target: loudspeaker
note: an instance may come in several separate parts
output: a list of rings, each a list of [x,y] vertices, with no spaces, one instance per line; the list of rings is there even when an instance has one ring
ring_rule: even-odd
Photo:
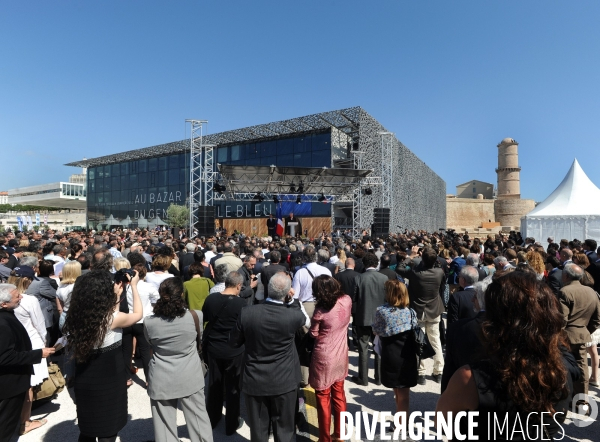
[[[215,206],[199,206],[197,212],[198,220],[194,228],[198,231],[198,236],[213,236],[215,233]]]
[[[372,232],[374,236],[383,236],[389,234],[390,226],[390,208],[374,208],[373,224],[372,228]]]

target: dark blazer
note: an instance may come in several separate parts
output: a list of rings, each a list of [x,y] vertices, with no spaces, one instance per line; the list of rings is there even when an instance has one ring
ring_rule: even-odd
[[[441,383],[441,392],[444,392],[452,375],[462,366],[476,362],[483,356],[483,345],[480,339],[481,324],[485,318],[485,312],[479,312],[474,318],[462,319],[449,325],[447,329],[445,360]]]
[[[594,290],[600,293],[600,263],[598,263],[592,262],[585,270],[591,275],[594,280],[594,287],[593,285]]]
[[[223,253],[218,253],[217,255],[212,258],[211,257],[210,264],[211,268],[212,266],[213,272],[215,269],[215,264],[216,260],[217,260],[223,256]]]
[[[255,290],[250,287],[252,275],[243,264],[238,271],[239,274],[243,276],[244,280],[243,281],[243,285],[240,292],[239,296],[247,301],[248,305],[252,305],[254,302]]]
[[[447,319],[448,325],[461,319],[467,319],[475,317],[476,315],[475,311],[473,310],[474,304],[472,300],[474,295],[474,288],[469,288],[467,289],[456,292],[450,296],[448,304]]]
[[[350,296],[353,302],[352,311],[353,315],[355,312],[355,308],[356,304],[355,300],[356,290],[356,278],[361,275],[353,269],[347,269],[334,275],[334,278],[340,283],[342,287],[342,291],[346,294]]]
[[[434,319],[441,315],[445,309],[442,298],[445,285],[445,276],[442,268],[435,268],[425,269],[422,263],[413,268],[406,268],[406,264],[410,264],[410,258],[401,263],[397,266],[396,271],[399,275],[409,280],[408,290],[410,301],[410,306],[417,313],[417,318],[421,319],[425,314],[425,319]]]
[[[42,349],[32,350],[32,346],[28,333],[24,327],[15,316],[13,310],[8,310],[0,309],[0,400],[8,399],[26,391],[30,388],[30,380],[33,373],[33,364],[40,363],[42,359]]]
[[[557,267],[549,272],[548,276],[546,277],[546,281],[549,286],[557,297],[563,284],[562,281],[562,270]]]
[[[194,253],[186,252],[188,253],[182,253],[179,262],[179,268],[182,269],[189,266],[190,265],[194,262]]]
[[[590,263],[595,263],[596,260],[598,260],[598,256],[596,252],[594,251],[593,251],[588,254],[586,253],[587,256]]]
[[[279,272],[285,272],[287,271],[285,267],[279,264],[272,264],[264,267],[261,273],[261,281],[264,287],[264,299],[268,299],[268,283],[272,276]]]
[[[478,281],[482,281],[488,276],[483,268],[479,267],[477,267],[478,275]]]
[[[54,322],[54,309],[57,309],[56,300],[56,289],[53,287],[51,278],[45,277],[38,277],[38,279],[33,281],[30,285],[26,293],[35,296],[38,300],[44,317],[46,328],[52,327]]]
[[[318,264],[330,270],[331,274],[334,275],[337,267],[336,265],[329,262],[325,262]]]
[[[375,312],[378,307],[385,303],[385,299],[384,284],[389,280],[386,276],[373,269],[374,270],[368,270],[358,276],[355,281],[356,287],[355,292],[355,296],[353,300],[353,324],[360,326],[372,326]]]
[[[269,217],[266,222],[269,236],[274,236],[275,234],[278,221],[276,218],[270,219]]]
[[[383,274],[388,277],[388,280],[395,280],[397,279],[397,275],[394,271],[389,268],[379,269],[379,273]]]
[[[272,396],[284,394],[297,389],[301,379],[300,364],[294,341],[296,331],[305,324],[306,318],[299,308],[267,301],[263,303],[246,307],[241,310],[236,326],[230,336],[230,344],[238,347],[245,344],[245,351],[243,369],[242,391],[248,395],[259,396]]]
[[[285,234],[290,234],[290,228],[288,225],[289,222],[297,222],[298,224],[295,229],[295,233],[298,234],[302,234],[302,225],[300,219],[298,219],[295,215],[293,221],[289,216],[285,218]]]
[[[362,258],[355,258],[357,257],[354,258],[355,262],[355,271],[362,274],[363,273],[364,273],[366,269],[364,264],[362,260]]]

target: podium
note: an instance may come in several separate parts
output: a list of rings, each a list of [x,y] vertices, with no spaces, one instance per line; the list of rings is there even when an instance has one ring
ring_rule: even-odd
[[[296,235],[296,227],[298,226],[298,222],[288,222],[287,225],[289,228],[290,232],[290,236],[295,237]]]

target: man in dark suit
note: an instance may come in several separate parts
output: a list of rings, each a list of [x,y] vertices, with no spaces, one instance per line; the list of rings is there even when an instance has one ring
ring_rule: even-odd
[[[266,222],[268,231],[268,235],[272,238],[274,238],[276,234],[276,229],[278,221],[278,220],[274,218],[273,214],[269,214],[269,217]]]
[[[15,286],[11,284],[0,284],[0,441],[8,441],[17,431],[26,394],[30,387],[30,380],[33,373],[33,365],[54,353],[54,348],[46,348],[33,350],[29,336],[25,328],[14,315],[14,309],[18,307],[22,297]]]
[[[594,281],[594,290],[599,293],[600,293],[600,259],[598,259],[594,262],[590,260],[590,264],[585,270],[593,277]],[[597,253],[600,252],[600,247],[597,251]]]
[[[334,276],[337,270],[337,266],[336,265],[329,262],[330,255],[328,251],[324,249],[319,249],[318,252],[318,264],[330,270],[332,276],[333,274]]]
[[[459,276],[459,284],[461,289],[450,296],[448,304],[447,321],[449,325],[461,319],[467,319],[475,317],[474,305],[473,302],[474,290],[473,286],[478,280],[478,272],[476,268],[467,264],[462,269]]]
[[[594,263],[598,260],[598,256],[596,252],[596,250],[598,246],[596,241],[592,239],[586,239],[582,245],[582,248],[587,256],[590,263]]]
[[[548,256],[546,259],[546,267],[548,274],[546,278],[546,282],[552,290],[555,295],[558,296],[563,284],[562,281],[562,271],[559,267],[561,262],[554,256]]]
[[[389,268],[391,261],[390,255],[388,254],[382,254],[380,260],[380,268],[379,273],[381,273],[385,275],[389,280],[395,280],[397,279],[397,275],[394,271]]]
[[[215,264],[216,260],[220,259],[223,255],[224,245],[221,241],[217,245],[217,253],[210,261],[210,265],[214,272],[216,266]]]
[[[437,255],[434,249],[428,247],[423,250],[421,263],[415,267],[411,259],[418,255],[418,246],[413,246],[409,257],[397,266],[396,271],[401,277],[409,279],[410,283],[408,287],[411,308],[416,312],[419,325],[424,329],[435,352],[434,358],[433,375],[434,381],[440,383],[444,364],[442,348],[440,337],[440,327],[441,315],[445,309],[442,299],[445,283],[445,276],[442,269],[434,266],[437,260]],[[420,362],[418,383],[423,386],[426,382],[424,360]]]
[[[258,283],[257,278],[253,273],[253,270],[256,263],[256,258],[252,255],[246,255],[243,261],[243,265],[239,268],[238,272],[243,278],[243,285],[239,295],[241,298],[246,299],[248,305],[253,305],[255,297],[255,289]]]
[[[181,251],[179,261],[179,267],[182,271],[192,263],[196,260],[194,258],[194,253],[196,250],[196,245],[191,242],[185,245],[185,251]],[[188,280],[188,278],[184,280]]]
[[[475,317],[471,318],[462,319],[449,325],[447,331],[445,363],[441,383],[441,393],[444,392],[452,375],[461,367],[478,361],[480,356],[483,351],[483,346],[480,337],[481,325],[485,317],[485,311],[480,311]]]
[[[335,274],[334,278],[341,284],[343,292],[351,297],[353,301],[353,313],[354,313],[356,302],[355,304],[356,281],[356,277],[360,275],[359,273],[354,270],[355,263],[353,258],[347,258],[345,265],[345,270],[336,274]]]
[[[302,226],[300,220],[294,216],[293,212],[289,214],[289,216],[285,218],[285,233],[286,235],[290,235],[291,230],[290,229],[289,223],[292,222],[297,222],[298,224],[295,228],[295,234],[297,235],[301,235],[302,233]]]
[[[584,274],[583,268],[571,263],[567,263],[562,271],[563,285],[559,294],[559,298],[563,313],[566,334],[571,346],[571,352],[584,375],[582,379],[573,383],[573,394],[588,393],[589,380],[587,375],[588,369],[586,343],[591,342],[591,336],[589,330],[595,330],[600,328],[600,302],[594,290],[581,284],[580,281]]]
[[[268,291],[268,285],[271,278],[277,273],[282,272],[286,273],[286,268],[280,264],[281,255],[279,251],[275,250],[270,252],[271,264],[263,267],[261,274],[261,280],[265,290],[264,297],[266,300],[269,296]]]
[[[363,258],[363,262],[366,268],[365,272],[356,278],[356,287],[353,305],[353,333],[358,344],[358,376],[352,376],[353,382],[364,386],[368,385],[369,345],[369,341],[372,336],[372,325],[375,312],[378,307],[384,304],[385,300],[384,284],[388,281],[387,277],[376,270],[378,263],[378,257],[372,253],[366,253]],[[381,367],[379,355],[375,354],[375,384],[381,385]]]
[[[484,269],[480,267],[480,258],[478,254],[474,253],[471,253],[467,256],[466,261],[466,265],[474,267],[477,270],[478,274],[478,281],[483,281],[487,275]],[[460,286],[460,281],[459,284]]]
[[[295,333],[299,328],[311,324],[307,316],[299,309],[288,303],[292,298],[290,293],[291,281],[287,275],[278,272],[269,280],[269,296],[264,303],[242,309],[235,328],[230,337],[230,342],[235,346],[246,345],[242,373],[242,390],[245,395],[248,421],[251,433],[251,442],[263,442],[269,440],[269,424],[272,424],[275,442],[289,442],[295,438],[295,416],[298,386],[301,380],[300,364],[294,344]]]

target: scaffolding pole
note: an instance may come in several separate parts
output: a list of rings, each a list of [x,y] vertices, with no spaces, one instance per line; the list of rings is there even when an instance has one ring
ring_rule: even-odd
[[[203,201],[203,192],[204,194],[204,200],[206,203],[206,192],[208,187],[204,181],[206,172],[203,163],[202,153],[203,149],[202,139],[203,133],[203,125],[209,122],[206,120],[197,120],[187,119],[185,123],[190,123],[190,182],[188,202],[189,216],[189,223],[188,227],[189,231],[188,238],[194,238],[194,227],[198,220],[197,213],[198,207],[202,205]],[[212,195],[212,180],[210,187]],[[212,147],[211,149],[211,162],[212,160]]]
[[[393,145],[394,133],[390,132],[379,132],[381,139],[381,158],[382,170],[381,174],[382,182],[382,199],[381,208],[392,208],[393,202],[393,173],[394,169],[393,156]]]
[[[353,200],[352,223],[352,235],[353,239],[358,239],[361,237],[362,229],[362,209],[361,205],[362,191],[362,179],[358,184],[358,185],[353,191]],[[365,152],[357,151],[353,151],[352,153],[354,157],[354,165],[355,169],[362,169],[362,156]]]

